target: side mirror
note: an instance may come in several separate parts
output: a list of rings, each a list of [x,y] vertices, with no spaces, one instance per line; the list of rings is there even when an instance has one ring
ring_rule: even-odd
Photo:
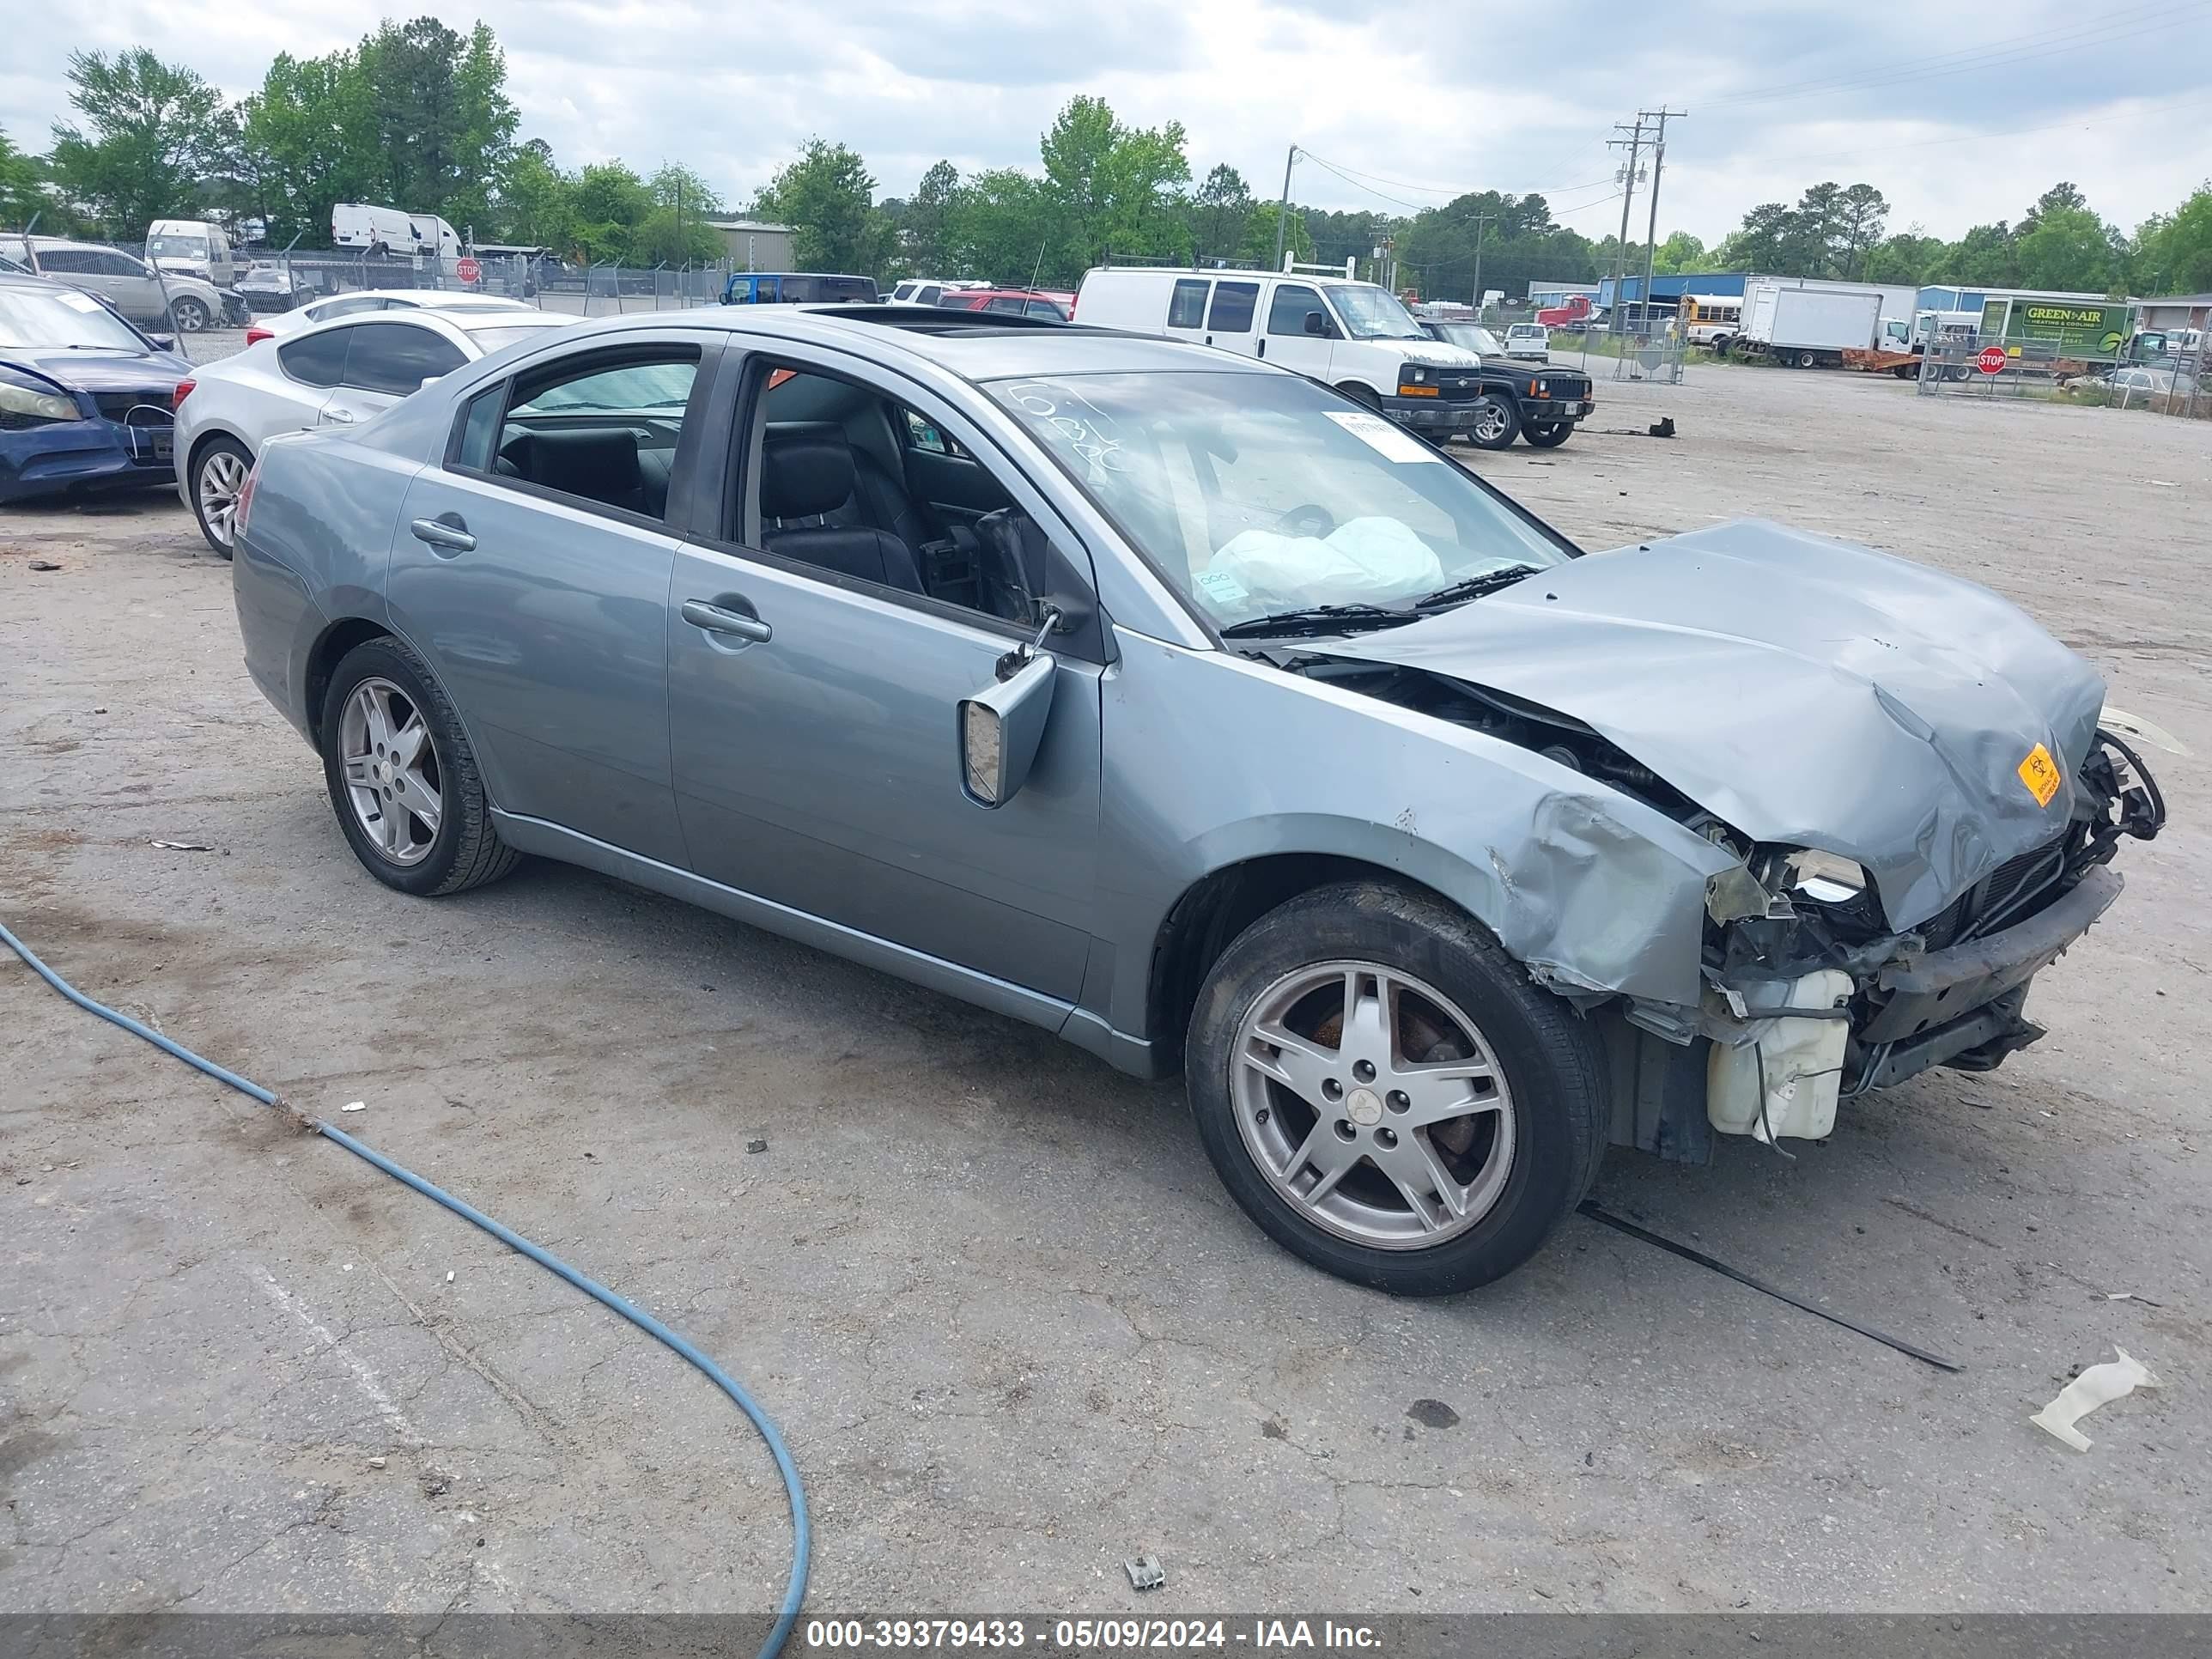
[[[1329,331],[1328,319],[1322,313],[1310,309],[1304,315],[1304,331],[1308,336],[1326,337]]]
[[[421,380],[418,389],[429,387],[442,379],[443,375],[433,375],[424,377]]]
[[[176,337],[173,334],[163,333],[150,333],[146,337],[155,349],[164,351],[175,351],[177,343]]]
[[[963,792],[972,803],[992,810],[1002,805],[1023,787],[1031,769],[1047,723],[1057,665],[1051,653],[1031,649],[1010,654],[1001,664],[1002,678],[994,685],[957,704],[957,730]]]

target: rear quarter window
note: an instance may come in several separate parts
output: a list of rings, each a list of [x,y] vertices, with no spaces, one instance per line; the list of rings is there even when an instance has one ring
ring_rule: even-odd
[[[281,368],[290,379],[313,386],[337,386],[343,377],[351,328],[337,328],[283,343],[276,349]]]
[[[1174,284],[1168,311],[1167,325],[1172,327],[1198,328],[1203,325],[1206,299],[1210,283],[1203,279],[1181,279]]]
[[[1246,332],[1251,330],[1260,285],[1250,283],[1222,282],[1216,284],[1206,326],[1216,332]]]

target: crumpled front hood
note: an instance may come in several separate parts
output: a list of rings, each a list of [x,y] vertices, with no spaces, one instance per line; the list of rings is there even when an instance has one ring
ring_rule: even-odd
[[[1821,848],[1858,860],[1873,877],[1893,927],[1923,922],[2004,860],[2043,844],[2064,830],[2075,800],[2074,771],[2092,746],[2105,689],[2095,670],[2008,602],[1981,586],[1901,559],[1760,520],[1744,520],[1571,562],[1425,622],[1331,644],[1331,654],[1413,666],[1525,699],[1582,721],[1731,826],[1759,841]],[[2063,778],[2047,805],[2039,803],[2020,769],[2039,744],[2056,757]]]
[[[160,389],[165,407],[176,383],[191,374],[191,365],[180,357],[164,352],[9,346],[0,348],[0,362],[20,366],[66,387],[96,392]]]

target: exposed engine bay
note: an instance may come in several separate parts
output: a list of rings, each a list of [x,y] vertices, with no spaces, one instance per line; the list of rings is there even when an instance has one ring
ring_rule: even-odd
[[[1605,782],[1673,818],[1741,861],[1709,884],[1701,963],[1705,997],[1696,1011],[1627,999],[1577,998],[1589,1009],[1617,1011],[1615,1140],[1687,1161],[1705,1161],[1712,1129],[1769,1140],[1830,1133],[1837,1103],[1936,1066],[1989,1071],[2045,1034],[2023,1012],[2030,981],[2111,905],[2123,884],[2109,866],[2122,836],[2153,839],[2166,822],[2166,804],[2150,772],[2128,740],[2101,725],[2073,774],[2066,825],[2041,844],[1996,864],[1934,914],[1903,928],[1891,925],[1876,887],[1856,860],[1810,848],[1758,843],[1737,831],[1584,722],[1523,699],[1428,670],[1284,647],[1260,653],[1282,669],[1482,732]]]

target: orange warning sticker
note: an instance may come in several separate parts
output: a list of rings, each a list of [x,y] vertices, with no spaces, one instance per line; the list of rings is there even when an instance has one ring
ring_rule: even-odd
[[[2021,781],[2040,805],[2047,807],[2059,790],[2063,777],[2047,748],[2039,742],[2019,765],[2017,771]]]

